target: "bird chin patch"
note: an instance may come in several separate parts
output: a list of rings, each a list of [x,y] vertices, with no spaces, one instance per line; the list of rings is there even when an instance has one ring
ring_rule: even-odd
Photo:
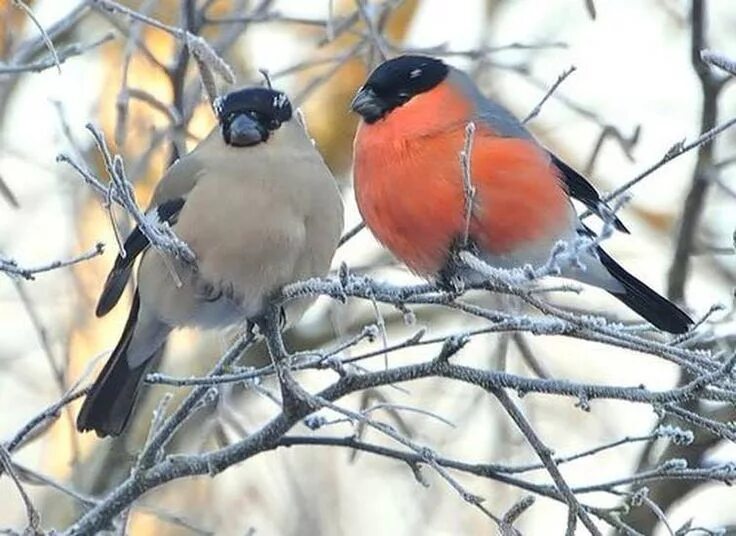
[[[231,133],[229,145],[236,147],[247,147],[257,145],[264,142],[269,138],[268,133],[264,136],[260,134],[255,134],[251,132],[246,133],[241,133],[234,135]]]

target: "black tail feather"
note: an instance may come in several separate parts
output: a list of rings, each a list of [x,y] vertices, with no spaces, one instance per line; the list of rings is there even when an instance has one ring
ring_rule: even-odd
[[[140,305],[138,293],[136,291],[128,319],[120,339],[85,400],[77,418],[77,429],[81,431],[94,430],[99,437],[119,435],[125,427],[131,415],[145,373],[153,360],[149,359],[136,368],[130,368],[126,354],[131,341]]]
[[[623,268],[600,247],[597,251],[600,260],[612,276],[624,286],[624,292],[609,292],[618,299],[657,328],[675,334],[686,333],[693,323],[692,319],[676,305],[650,288]]]

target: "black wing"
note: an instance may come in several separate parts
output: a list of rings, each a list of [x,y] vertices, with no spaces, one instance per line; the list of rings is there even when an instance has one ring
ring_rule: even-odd
[[[560,171],[563,179],[570,195],[581,202],[594,213],[601,216],[599,205],[602,201],[599,194],[593,185],[583,176],[555,155],[550,153],[553,163]],[[613,224],[616,229],[629,235],[629,231],[620,219],[614,216]]]
[[[149,242],[137,225],[127,238],[123,247],[126,256],[118,255],[111,271],[107,278],[95,311],[97,317],[104,316],[116,305],[129,279],[136,259],[148,246]],[[155,208],[159,220],[174,224],[185,202],[184,198],[177,198],[165,202]]]

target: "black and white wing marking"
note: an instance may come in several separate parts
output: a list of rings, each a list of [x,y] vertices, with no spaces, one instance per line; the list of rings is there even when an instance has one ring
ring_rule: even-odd
[[[107,278],[95,311],[97,317],[105,316],[117,303],[130,277],[136,259],[149,245],[149,241],[137,225],[125,241],[123,248],[126,256],[118,254],[113,267]],[[167,222],[171,225],[175,224],[181,210],[185,203],[185,198],[175,198],[165,202],[155,208],[158,221]]]
[[[602,217],[600,206],[602,202],[599,194],[593,185],[583,176],[555,155],[550,153],[553,164],[560,170],[561,176],[565,184],[570,195],[581,202],[595,214]],[[614,216],[613,224],[616,229],[629,235],[629,231],[623,223],[618,217]]]

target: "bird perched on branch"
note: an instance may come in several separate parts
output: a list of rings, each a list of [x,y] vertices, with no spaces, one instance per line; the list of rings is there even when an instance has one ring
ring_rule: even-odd
[[[352,101],[352,109],[363,117],[354,142],[354,184],[358,207],[366,224],[377,238],[415,273],[440,278],[447,270],[457,244],[470,245],[491,266],[501,268],[544,265],[558,241],[572,242],[591,233],[579,220],[570,200],[576,198],[600,215],[602,205],[598,193],[586,179],[537,142],[518,119],[500,105],[484,96],[468,75],[431,56],[404,55],[384,62],[372,72]],[[674,333],[685,333],[693,322],[684,312],[626,271],[599,246],[579,254],[579,262],[562,268],[562,275],[606,290],[659,329]],[[464,170],[459,156],[466,146],[471,146],[468,166]],[[472,144],[468,144],[466,126],[473,122]],[[628,232],[615,215],[611,223],[619,230]],[[475,189],[471,198],[468,185]]]
[[[145,374],[160,353],[171,330],[179,326],[220,327],[260,316],[270,297],[286,283],[327,274],[343,225],[343,207],[335,181],[302,126],[293,119],[291,105],[285,94],[271,89],[255,87],[229,93],[215,102],[219,125],[195,149],[172,165],[157,186],[147,214],[171,225],[176,235],[189,246],[196,256],[196,268],[149,247],[149,241],[137,227],[124,242],[125,256],[118,256],[106,282],[96,310],[97,317],[105,314],[115,306],[130,276],[135,259],[139,256],[138,281],[128,319],[119,341],[84,402],[76,423],[79,431],[94,430],[100,436],[120,434],[128,421]],[[296,302],[285,312],[290,321],[297,319],[309,303]]]

